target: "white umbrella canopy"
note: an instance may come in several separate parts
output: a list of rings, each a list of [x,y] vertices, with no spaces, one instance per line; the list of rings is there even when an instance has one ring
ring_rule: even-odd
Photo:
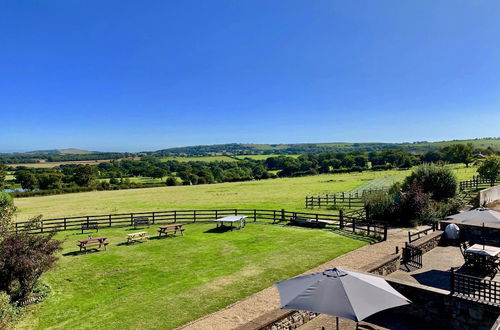
[[[411,301],[392,288],[383,278],[347,270],[342,268],[325,269],[325,271],[298,277],[276,283],[280,294],[281,308],[287,309],[311,311],[349,319],[358,322],[373,314],[383,310],[412,303]]]
[[[448,218],[460,221],[461,223],[478,224],[489,223],[493,223],[500,224],[500,212],[495,211],[487,208],[478,208],[449,216]]]

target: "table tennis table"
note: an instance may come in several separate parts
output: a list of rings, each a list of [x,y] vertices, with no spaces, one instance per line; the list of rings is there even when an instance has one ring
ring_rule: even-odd
[[[231,231],[235,228],[234,224],[237,224],[238,229],[245,227],[245,218],[247,218],[247,216],[225,216],[227,217],[220,218],[215,220],[217,224],[216,228],[223,227],[224,227],[226,223],[230,225]]]

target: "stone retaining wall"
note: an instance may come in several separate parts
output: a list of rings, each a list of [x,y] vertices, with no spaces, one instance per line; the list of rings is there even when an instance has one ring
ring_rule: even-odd
[[[444,329],[448,328],[464,330],[490,330],[495,325],[500,313],[500,306],[457,297],[451,295],[446,291],[428,287],[423,288],[406,282],[392,280],[386,280],[399,292],[411,300],[412,304],[396,308],[394,312],[401,313],[410,317],[415,317],[422,318],[435,324],[437,328],[441,327]]]
[[[238,330],[253,330],[257,329],[262,330],[286,330],[295,329],[312,319],[313,319],[320,314],[316,313],[304,311],[284,310],[280,309],[275,309],[235,329]]]
[[[400,260],[401,256],[398,252],[398,254],[389,255],[376,261],[369,264],[361,269],[362,271],[379,275],[384,276],[392,273],[396,271],[400,268]]]
[[[411,243],[413,245],[421,249],[422,249],[422,253],[424,253],[428,252],[438,246],[442,238],[443,232],[444,231],[435,231]]]

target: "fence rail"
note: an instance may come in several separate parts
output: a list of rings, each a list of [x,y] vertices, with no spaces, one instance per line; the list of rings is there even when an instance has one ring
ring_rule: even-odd
[[[454,268],[451,269],[450,284],[450,288],[451,294],[459,297],[478,300],[494,304],[500,305],[500,282],[477,277],[459,273],[458,274]]]
[[[192,223],[201,222],[209,222],[222,217],[233,215],[247,216],[250,220],[274,223],[286,223],[300,219],[305,219],[309,224],[349,231],[374,237],[380,240],[387,240],[387,223],[367,219],[362,212],[354,213],[353,212],[336,214],[327,214],[287,211],[283,209],[279,210],[245,209],[223,209],[221,210],[176,210],[112,214],[104,215],[94,215],[48,219],[41,220],[36,228],[30,227],[29,221],[15,223],[14,231],[19,232],[26,231],[32,233],[43,233],[48,232],[80,229],[82,225],[88,225],[95,222],[100,227],[120,227],[133,226],[135,217],[148,217],[152,224],[158,224],[184,222]]]
[[[305,196],[305,204],[306,208],[310,208],[336,205],[341,207],[352,208],[364,207],[363,196],[370,192],[384,190],[382,189],[370,189],[359,192],[342,192],[338,193],[326,194],[314,196]]]
[[[419,239],[423,236],[426,236],[429,232],[433,232],[437,230],[437,223],[433,223],[430,228],[425,229],[414,233],[408,232],[408,243],[411,243]]]
[[[463,190],[474,189],[485,188],[489,187],[494,186],[497,184],[500,184],[500,180],[494,180],[494,181],[484,178],[482,178],[478,176],[474,176],[471,180],[462,181],[459,183],[459,187],[461,191]]]

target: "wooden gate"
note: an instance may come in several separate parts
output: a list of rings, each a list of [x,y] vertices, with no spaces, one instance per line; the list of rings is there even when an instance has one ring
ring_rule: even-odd
[[[419,248],[413,245],[406,242],[402,252],[402,264],[406,266],[406,268],[418,269],[422,268],[422,250]]]

